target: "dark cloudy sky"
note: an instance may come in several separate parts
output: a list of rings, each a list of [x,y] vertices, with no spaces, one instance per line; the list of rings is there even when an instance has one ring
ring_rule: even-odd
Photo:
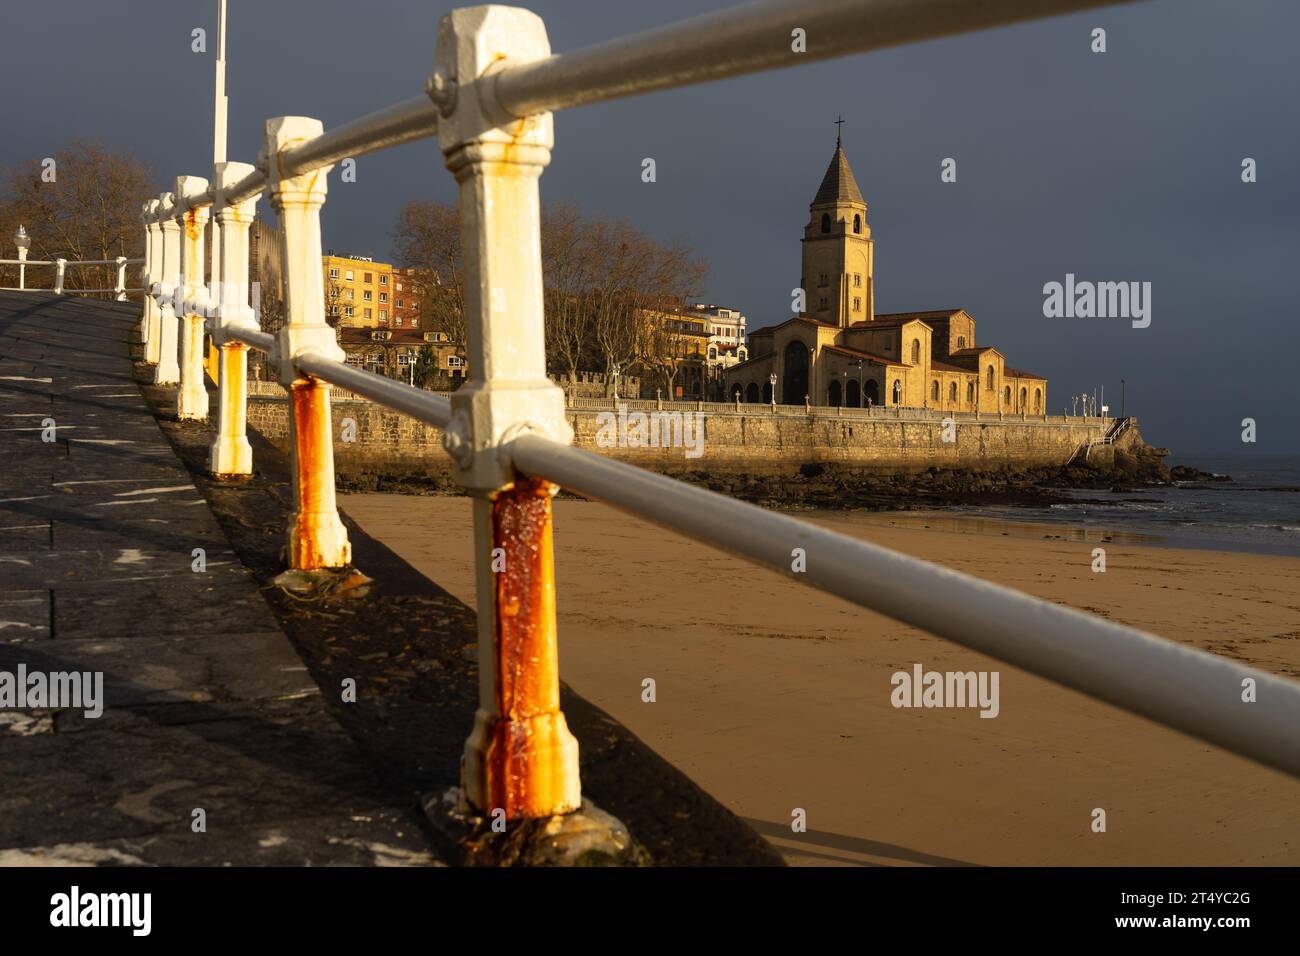
[[[713,264],[707,298],[743,309],[754,329],[785,318],[799,274],[799,239],[809,203],[833,150],[836,114],[845,116],[845,147],[871,211],[879,312],[964,307],[977,318],[979,341],[1002,349],[1012,364],[1049,377],[1053,412],[1072,394],[1101,387],[1115,412],[1127,380],[1127,411],[1139,416],[1148,441],[1170,445],[1183,461],[1198,454],[1300,455],[1296,376],[1300,254],[1299,4],[1291,0],[1158,0],[576,110],[556,117],[556,147],[542,186],[544,199],[573,199],[590,211],[631,218],[658,237],[687,237]],[[141,155],[165,183],[177,174],[210,175],[212,56],[190,52],[191,28],[215,29],[215,0],[73,0],[52,5],[10,4],[1,31],[0,165],[48,155],[69,137],[85,134]],[[419,93],[430,69],[437,21],[449,6],[425,0],[229,0],[230,159],[252,161],[265,116],[312,115],[332,126]],[[325,245],[385,258],[397,209],[411,197],[453,199],[453,184],[431,140],[359,160],[357,183],[332,182],[325,214]],[[547,23],[553,49],[563,51],[730,4],[711,0],[551,0],[529,4]],[[1041,287],[1069,272],[1081,279],[1152,282],[1152,325],[1139,331],[1123,321],[1044,319]],[[1257,419],[1259,444],[1242,445],[1240,421]],[[958,159],[958,183],[940,183],[942,158]],[[1108,30],[1108,53],[1089,51],[1092,28]],[[1258,161],[1259,183],[1241,184],[1241,160]],[[658,182],[640,182],[641,159],[656,158]]]

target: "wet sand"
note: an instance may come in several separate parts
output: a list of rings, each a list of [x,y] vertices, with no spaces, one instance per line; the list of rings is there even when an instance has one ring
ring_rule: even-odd
[[[575,689],[606,710],[759,830],[795,865],[1300,865],[1300,782],[649,525],[597,503],[561,499],[555,503],[561,674]],[[1074,541],[1061,526],[1042,526],[1041,536],[994,522],[961,522],[935,515],[815,514],[811,521],[1300,680],[1300,558],[1150,547],[1122,538],[1100,543],[1094,530]],[[342,496],[340,504],[362,526],[437,583],[473,604],[469,499],[372,494]],[[917,663],[938,671],[997,670],[1000,674],[1000,714],[983,720],[974,709],[894,709],[890,676]],[[1106,547],[1107,573],[1092,573],[1092,548]],[[795,808],[806,810],[808,832],[795,834],[790,825]],[[1106,810],[1107,832],[1091,832],[1094,807]],[[657,702],[642,703],[642,680],[656,680]]]

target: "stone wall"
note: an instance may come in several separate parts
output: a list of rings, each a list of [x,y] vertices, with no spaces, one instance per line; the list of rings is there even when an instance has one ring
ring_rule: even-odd
[[[601,447],[600,436],[608,439],[616,430],[635,435],[635,423],[623,430],[620,416],[594,408],[570,409],[568,416],[578,446],[664,472],[726,471],[760,475],[788,474],[809,463],[835,464],[854,470],[891,473],[919,471],[933,467],[978,470],[1065,464],[1089,439],[1103,436],[1106,427],[1099,420],[1056,416],[1000,419],[969,416],[947,419],[954,441],[943,441],[945,419],[918,409],[899,418],[893,409],[872,410],[817,408],[812,415],[794,407],[743,406],[666,402],[664,411],[698,416],[703,428],[702,455],[688,458],[683,447]],[[365,475],[445,477],[450,483],[451,469],[441,447],[441,431],[365,400],[340,400],[332,403],[336,464],[342,477]],[[287,401],[276,396],[249,396],[248,425],[281,448],[288,447]],[[1090,461],[1108,466],[1117,446],[1099,445],[1090,450]],[[1142,442],[1135,426],[1122,437],[1118,448]],[[655,415],[654,401],[634,404],[646,414]],[[355,441],[343,440],[349,421],[355,426]]]

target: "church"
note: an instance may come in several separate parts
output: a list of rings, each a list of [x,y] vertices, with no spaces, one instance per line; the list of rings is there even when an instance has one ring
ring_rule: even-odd
[[[976,343],[974,318],[962,309],[876,314],[874,296],[874,247],[864,201],[838,136],[835,152],[810,207],[810,215],[802,241],[803,308],[797,316],[749,335],[749,359],[722,372],[728,399],[769,403],[775,399],[782,404],[859,407],[894,406],[959,412],[1043,414],[1047,406],[1046,379],[1008,365],[1000,349]]]

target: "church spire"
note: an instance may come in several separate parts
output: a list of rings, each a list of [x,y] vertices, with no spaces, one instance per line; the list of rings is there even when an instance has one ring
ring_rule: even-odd
[[[816,206],[850,202],[866,205],[854,177],[843,148],[838,128],[844,121],[840,118],[837,122],[837,143],[832,159],[814,199],[811,205]]]

